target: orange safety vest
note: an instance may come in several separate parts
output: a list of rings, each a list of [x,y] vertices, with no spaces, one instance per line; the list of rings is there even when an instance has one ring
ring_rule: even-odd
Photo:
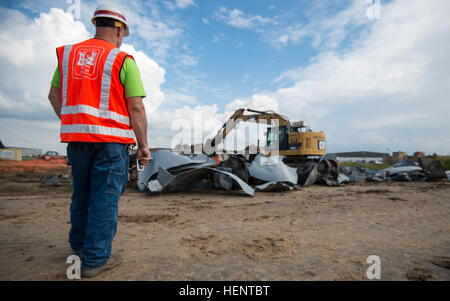
[[[77,44],[58,47],[57,51],[61,81],[61,98],[62,102],[61,115],[61,129],[60,134],[61,142],[115,142],[129,144],[135,143],[135,136],[130,124],[130,120],[123,86],[120,80],[120,71],[124,61],[127,56],[134,58],[106,41],[98,39],[90,39]]]

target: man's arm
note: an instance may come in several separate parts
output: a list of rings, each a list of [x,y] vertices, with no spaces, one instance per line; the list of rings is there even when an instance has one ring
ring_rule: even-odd
[[[61,105],[62,107],[61,100],[60,89],[56,87],[52,86],[51,85],[50,91],[48,97],[53,108],[55,112],[59,119],[61,119]]]
[[[145,111],[145,108],[142,101],[142,97],[131,97],[127,99],[127,106],[130,117],[130,123],[132,128],[134,132],[138,143],[138,147],[137,156],[143,166],[147,165],[150,159],[150,152],[148,148],[147,137],[147,123]]]

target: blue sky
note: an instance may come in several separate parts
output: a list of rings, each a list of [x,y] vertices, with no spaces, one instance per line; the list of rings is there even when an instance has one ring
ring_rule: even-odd
[[[328,152],[360,150],[389,152],[401,150],[411,153],[420,150],[430,153],[450,154],[449,120],[446,113],[449,109],[450,54],[450,2],[445,0],[422,1],[418,0],[372,0],[319,0],[247,1],[181,0],[147,1],[133,0],[129,1],[112,1],[122,8],[130,24],[131,34],[125,39],[122,49],[133,54],[140,68],[147,94],[146,104],[149,127],[149,142],[152,147],[169,147],[177,133],[173,125],[181,120],[203,120],[203,124],[191,126],[203,130],[201,139],[215,131],[237,107],[250,107],[256,109],[272,109],[286,115],[292,120],[307,120],[313,130],[323,130],[327,135]],[[80,19],[68,11],[76,1],[57,0],[23,1],[0,1],[0,115],[0,125],[4,130],[0,137],[5,144],[64,151],[65,146],[58,142],[58,123],[46,99],[52,72],[56,65],[54,48],[65,43],[75,43],[94,34],[90,18],[99,1],[80,0]],[[380,15],[374,15],[372,10],[378,2]]]

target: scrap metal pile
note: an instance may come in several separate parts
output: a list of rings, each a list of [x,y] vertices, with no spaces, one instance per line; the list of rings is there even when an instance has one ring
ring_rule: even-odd
[[[286,165],[282,156],[273,156],[267,157],[261,154],[256,155],[250,163],[241,155],[233,155],[220,163],[204,154],[181,155],[170,150],[158,150],[153,154],[152,159],[143,171],[138,174],[137,186],[140,191],[148,191],[153,193],[174,192],[196,190],[223,189],[229,191],[242,191],[249,195],[253,196],[255,191],[275,191],[292,190],[296,188],[317,184],[322,184],[330,186],[341,186],[345,183],[353,182],[380,181],[403,181],[440,179],[446,177],[445,171],[440,164],[433,161],[429,170],[417,163],[401,162],[385,170],[366,170],[359,168],[344,168],[339,172],[337,167],[333,167],[330,173],[323,175],[318,169],[323,159],[318,161],[308,161],[302,170]]]
[[[235,190],[242,190],[247,194],[253,196],[255,189],[259,191],[290,190],[297,186],[298,182],[297,168],[292,168],[283,163],[281,157],[276,156],[270,157],[266,157],[262,155],[257,155],[252,163],[246,162],[243,156],[234,155],[219,164],[214,160],[203,154],[181,155],[168,150],[158,150],[153,154],[152,159],[143,171],[138,174],[137,186],[140,191],[160,192],[170,192],[185,191],[197,189],[212,189],[217,188],[224,189],[228,191]]]
[[[341,170],[342,174],[349,178],[344,181],[347,182],[356,183],[367,182],[401,181],[406,182],[416,181],[418,180],[433,181],[447,178],[445,170],[442,165],[438,160],[431,161],[428,169],[420,157],[419,158],[418,162],[413,162],[405,160],[397,163],[386,169],[380,170],[368,170],[364,168],[357,168],[343,167]]]
[[[236,175],[224,168],[219,168],[216,161],[203,154],[181,155],[168,150],[159,150],[154,153],[150,162],[143,171],[138,174],[137,186],[140,191],[148,190],[151,192],[169,192],[184,191],[196,189],[209,189],[213,187],[224,188],[230,191],[234,180],[237,185],[249,195],[254,195],[254,190],[249,185]],[[211,174],[215,175],[215,181],[211,181]],[[212,182],[214,182],[214,186],[212,186]]]

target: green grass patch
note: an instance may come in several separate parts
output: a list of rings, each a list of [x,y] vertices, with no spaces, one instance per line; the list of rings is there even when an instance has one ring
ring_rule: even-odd
[[[385,164],[363,163],[356,163],[346,162],[343,162],[339,163],[339,168],[345,167],[346,166],[354,168],[358,168],[361,167],[365,168],[369,170],[384,169],[388,168],[392,166],[392,164]],[[430,164],[432,160],[439,160],[444,168],[446,170],[450,170],[450,156],[438,156],[434,158],[428,157],[424,158],[425,163],[428,169],[430,166]]]
[[[358,163],[346,162],[342,162],[340,163],[339,164],[339,168],[346,167],[358,168],[361,167],[365,168],[369,170],[377,170],[389,168],[389,167],[393,165],[389,164],[383,164],[365,163]]]
[[[439,156],[438,159],[439,160],[446,171],[449,170],[450,170],[450,156]]]

